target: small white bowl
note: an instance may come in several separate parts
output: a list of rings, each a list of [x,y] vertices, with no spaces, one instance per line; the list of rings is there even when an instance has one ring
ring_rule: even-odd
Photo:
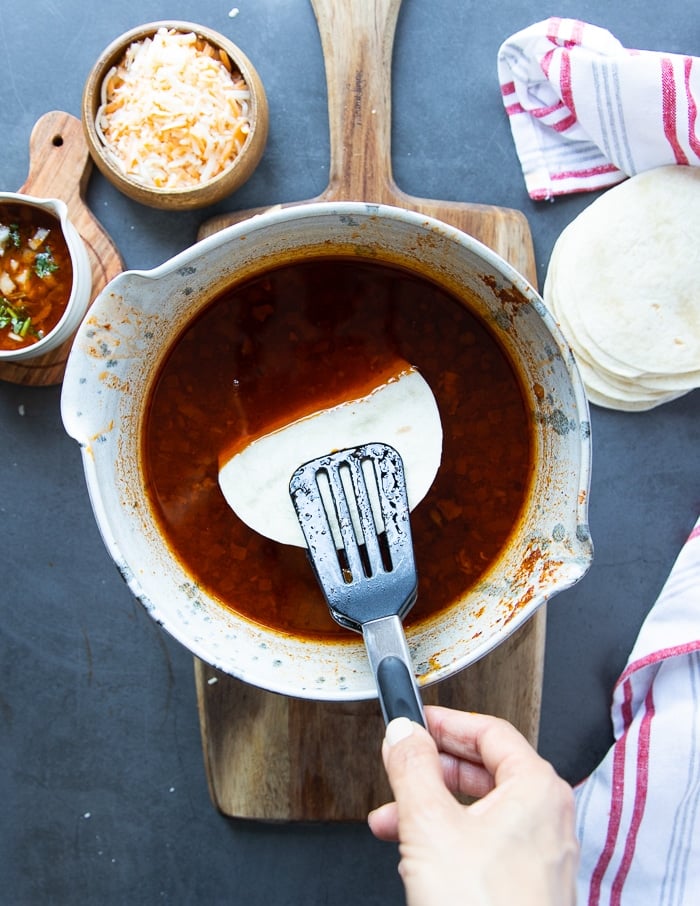
[[[57,348],[70,338],[77,329],[90,303],[92,288],[92,270],[86,247],[76,228],[70,221],[66,204],[61,199],[43,199],[17,193],[0,193],[0,205],[13,205],[36,208],[48,213],[57,219],[66,242],[71,260],[73,275],[71,291],[63,315],[54,328],[36,343],[14,350],[0,350],[0,362],[21,362],[41,356]]]

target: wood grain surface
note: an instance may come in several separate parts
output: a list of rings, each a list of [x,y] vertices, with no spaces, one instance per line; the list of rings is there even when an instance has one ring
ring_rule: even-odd
[[[212,801],[225,815],[274,821],[365,820],[368,810],[391,797],[379,755],[384,728],[377,701],[334,703],[301,700],[269,693],[236,680],[195,659],[195,673],[205,764]],[[400,0],[312,0],[322,44],[327,77],[331,158],[329,184],[320,196],[294,204],[344,200],[386,203],[422,212],[462,229],[502,255],[535,285],[536,276],[532,237],[523,213],[500,207],[433,200],[407,195],[394,184],[391,165],[391,66],[393,41]],[[510,720],[535,744],[538,736],[545,634],[545,607],[486,658],[453,677],[423,690],[425,702],[497,714]],[[199,239],[264,209],[223,214],[202,224]]]
[[[29,172],[26,180],[18,191],[23,194],[41,198],[56,198],[66,203],[70,220],[81,236],[86,246],[91,265],[93,282],[91,299],[94,300],[107,283],[123,269],[122,257],[113,241],[86,205],[84,197],[92,167],[92,163],[80,120],[67,113],[53,110],[41,117],[34,126],[29,141]],[[0,363],[0,379],[19,384],[40,385],[57,384],[61,382],[72,343],[72,337],[58,348],[26,362]]]

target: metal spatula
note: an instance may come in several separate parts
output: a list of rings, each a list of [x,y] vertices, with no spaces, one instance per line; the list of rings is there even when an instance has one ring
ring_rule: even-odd
[[[305,463],[296,470],[290,482],[290,494],[308,546],[309,557],[334,619],[343,626],[362,633],[386,723],[398,716],[406,716],[425,725],[423,710],[401,621],[416,600],[417,585],[403,463],[397,451],[385,444],[373,443],[339,452]]]

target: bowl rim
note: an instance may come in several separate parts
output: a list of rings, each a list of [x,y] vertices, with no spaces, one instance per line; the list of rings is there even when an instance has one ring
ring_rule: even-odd
[[[267,130],[267,97],[258,73],[249,58],[241,48],[223,34],[209,27],[187,20],[165,19],[154,21],[133,27],[115,38],[106,46],[92,66],[85,81],[81,99],[81,119],[91,155],[102,171],[106,168],[116,184],[156,199],[183,200],[196,197],[232,180],[242,166],[256,134],[261,129]],[[99,98],[102,83],[109,69],[123,56],[130,44],[155,34],[161,28],[172,29],[182,33],[193,33],[224,50],[238,69],[251,92],[250,130],[242,149],[225,169],[212,178],[195,186],[168,188],[161,188],[142,183],[121,171],[115,164],[95,128],[96,107],[90,103],[91,92],[95,98]]]

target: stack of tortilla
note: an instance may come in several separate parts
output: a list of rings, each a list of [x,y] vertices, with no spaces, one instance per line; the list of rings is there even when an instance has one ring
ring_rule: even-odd
[[[552,253],[543,292],[545,303],[558,322],[575,355],[590,401],[606,408],[632,411],[650,409],[700,387],[700,169],[687,166],[666,166],[644,172],[611,189],[591,203],[559,236]]]

